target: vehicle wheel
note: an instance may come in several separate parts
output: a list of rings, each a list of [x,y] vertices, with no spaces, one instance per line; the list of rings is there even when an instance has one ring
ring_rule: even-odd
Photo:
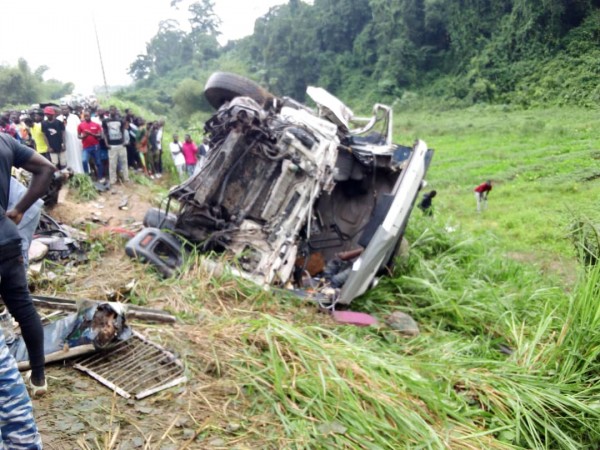
[[[205,96],[210,104],[216,109],[236,97],[243,96],[250,97],[262,106],[274,97],[272,94],[253,81],[241,76],[235,74],[224,72],[215,72],[209,78],[206,83],[204,90]]]

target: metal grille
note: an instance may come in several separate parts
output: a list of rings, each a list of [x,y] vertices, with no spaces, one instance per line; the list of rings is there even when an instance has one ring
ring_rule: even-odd
[[[131,338],[118,344],[107,352],[96,353],[78,360],[73,367],[88,374],[120,395],[126,398],[142,399],[155,393],[187,381],[182,363],[173,354],[134,331]]]

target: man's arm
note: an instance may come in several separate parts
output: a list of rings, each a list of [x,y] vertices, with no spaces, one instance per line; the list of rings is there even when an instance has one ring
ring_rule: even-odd
[[[50,184],[56,168],[45,158],[34,152],[31,157],[22,167],[26,170],[32,173],[32,179],[26,192],[13,210],[7,211],[6,215],[18,225],[22,219],[24,212],[28,210],[35,202],[45,194]]]

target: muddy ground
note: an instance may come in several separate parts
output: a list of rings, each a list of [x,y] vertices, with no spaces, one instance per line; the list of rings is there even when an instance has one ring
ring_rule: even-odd
[[[238,337],[245,320],[264,311],[278,315],[277,307],[251,305],[242,296],[231,295],[233,286],[218,286],[200,271],[192,271],[187,277],[206,277],[206,285],[196,293],[185,291],[186,280],[163,280],[145,266],[129,259],[124,252],[125,237],[111,231],[113,226],[135,231],[139,226],[148,207],[157,204],[168,186],[161,190],[137,184],[121,188],[117,194],[103,193],[98,199],[87,202],[77,202],[72,193],[61,194],[59,203],[49,214],[65,224],[74,225],[92,235],[88,262],[70,267],[52,264],[45,265],[44,269],[57,275],[49,282],[44,273],[33,277],[36,293],[78,299],[87,298],[101,300],[118,298],[124,302],[135,302],[151,308],[166,309],[179,317],[176,324],[153,324],[133,320],[132,328],[178,355],[185,365],[188,382],[139,401],[124,399],[87,375],[75,370],[72,360],[47,366],[49,393],[43,398],[34,400],[35,413],[46,449],[68,450],[75,449],[159,449],[164,450],[214,448],[276,448],[281,445],[264,439],[268,436],[281,435],[278,422],[271,416],[253,412],[239,380],[228,368],[228,362],[236,358],[242,343]],[[304,314],[317,320],[322,320],[313,308],[306,308]],[[118,209],[128,196],[128,210]]]

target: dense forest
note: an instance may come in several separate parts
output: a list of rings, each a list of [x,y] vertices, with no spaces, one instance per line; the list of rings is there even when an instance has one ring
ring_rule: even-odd
[[[306,86],[314,84],[323,86],[352,104],[366,107],[374,101],[409,103],[417,98],[458,106],[484,102],[529,106],[543,104],[598,105],[600,98],[600,0],[315,0],[310,4],[297,0],[273,8],[256,22],[253,35],[223,46],[218,45],[219,18],[214,15],[212,0],[188,3],[190,25],[183,27],[173,20],[164,20],[142,54],[131,64],[130,73],[136,81],[132,88],[120,93],[123,98],[139,102],[158,112],[171,104],[179,115],[188,116],[199,109],[209,109],[202,96],[202,83],[213,70],[235,71],[258,81],[275,93],[303,100]]]

